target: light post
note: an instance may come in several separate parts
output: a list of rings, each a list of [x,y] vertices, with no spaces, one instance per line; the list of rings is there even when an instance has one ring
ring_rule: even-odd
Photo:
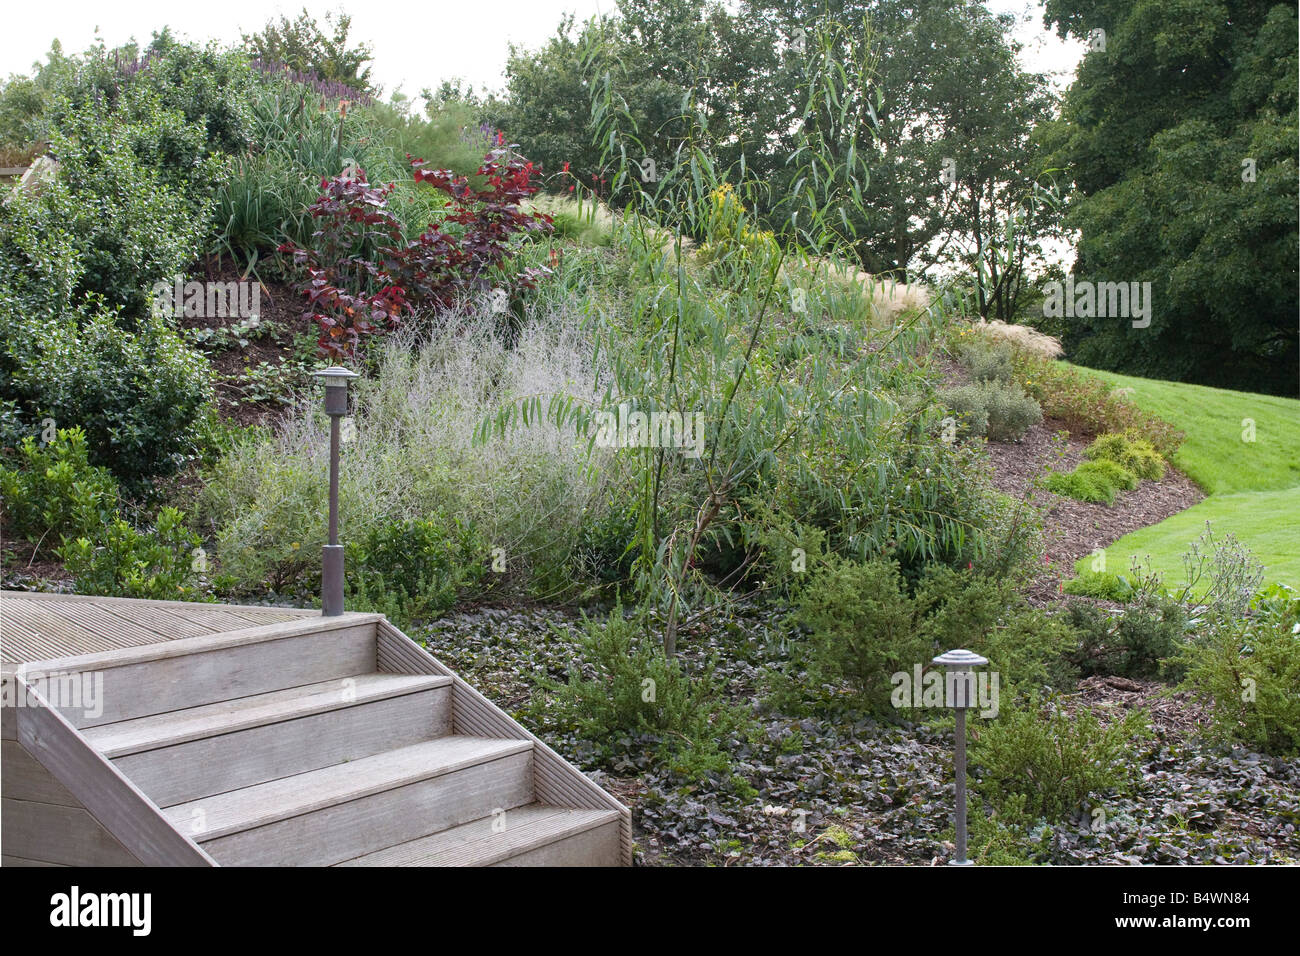
[[[955,710],[955,771],[956,793],[955,827],[956,831],[956,858],[949,861],[950,865],[963,866],[974,865],[967,858],[966,765],[966,710],[971,706],[974,677],[972,669],[989,663],[986,659],[965,649],[954,649],[934,658],[932,662],[946,668],[946,686],[949,705]]]
[[[344,559],[343,548],[338,541],[338,481],[340,454],[340,420],[348,411],[348,381],[360,376],[345,368],[334,366],[311,374],[323,382],[325,395],[325,411],[330,417],[329,515],[328,542],[323,548],[322,565],[322,616],[337,616],[343,613],[344,597]]]

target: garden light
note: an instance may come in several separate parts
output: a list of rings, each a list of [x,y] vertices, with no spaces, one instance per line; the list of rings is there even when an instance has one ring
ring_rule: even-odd
[[[956,833],[956,858],[950,861],[950,865],[965,866],[973,864],[967,858],[966,769],[966,710],[972,706],[974,678],[973,668],[986,665],[988,660],[965,649],[954,649],[933,659],[933,663],[944,666],[946,670],[947,701],[955,712],[955,771],[956,793],[955,827]]]
[[[325,387],[325,411],[330,417],[329,513],[328,542],[323,548],[322,569],[322,615],[337,616],[343,613],[344,554],[338,539],[338,481],[340,454],[340,422],[348,408],[348,381],[360,376],[345,368],[334,366],[311,374],[320,379]]]

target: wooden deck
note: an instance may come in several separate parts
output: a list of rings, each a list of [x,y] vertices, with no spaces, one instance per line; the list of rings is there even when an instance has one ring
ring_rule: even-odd
[[[317,610],[131,599],[5,591],[0,591],[0,663],[8,665],[82,655],[230,631],[318,616]]]
[[[632,858],[631,815],[621,804],[378,614],[353,613],[323,618],[317,610],[25,593],[0,591],[0,673],[6,705],[1,709],[3,865],[374,866],[630,865]]]

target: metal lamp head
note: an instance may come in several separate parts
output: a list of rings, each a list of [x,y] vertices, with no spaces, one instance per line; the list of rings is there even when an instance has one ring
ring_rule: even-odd
[[[932,662],[945,667],[951,671],[967,671],[973,668],[989,664],[988,660],[979,655],[964,649],[954,649],[934,658]]]
[[[964,649],[955,649],[933,658],[933,663],[944,666],[947,671],[946,687],[949,706],[958,709],[971,707],[973,676],[973,669],[988,664],[988,660],[979,655]]]
[[[344,415],[347,411],[347,387],[350,380],[361,377],[358,374],[340,366],[331,367],[311,373],[314,378],[320,379],[325,386],[325,409],[328,415]]]

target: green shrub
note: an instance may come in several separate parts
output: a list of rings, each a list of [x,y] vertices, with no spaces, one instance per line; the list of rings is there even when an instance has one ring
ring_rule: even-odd
[[[882,716],[895,713],[891,702],[892,674],[911,671],[917,663],[927,667],[937,653],[961,646],[987,657],[1007,688],[1066,684],[1074,675],[1064,656],[1075,646],[1075,634],[1060,617],[1030,607],[1010,582],[934,565],[927,569],[911,595],[896,563],[879,560],[858,564],[833,559],[813,575],[797,596],[791,623],[810,632],[799,661],[807,674],[798,691],[805,696],[816,695],[821,687],[849,688],[854,707]]]
[[[1222,622],[1206,629],[1207,633],[1182,648],[1180,663],[1186,667],[1186,674],[1179,688],[1190,692],[1209,705],[1212,723],[1208,734],[1220,743],[1240,742],[1260,752],[1292,757],[1300,752],[1300,628],[1293,608],[1267,606],[1274,598],[1266,597],[1262,607],[1257,600],[1256,613],[1248,618]]]
[[[849,686],[856,706],[881,716],[894,713],[890,699],[892,673],[911,671],[915,663],[927,664],[934,655],[932,643],[919,632],[919,610],[907,594],[897,563],[882,561],[859,563],[835,561],[815,574],[799,595],[791,622],[809,632],[807,652],[808,688]]]
[[[9,398],[0,398],[0,451],[16,448],[28,434],[17,402]],[[0,369],[4,364],[0,362]]]
[[[978,812],[970,814],[968,820],[969,859],[976,865],[993,866],[1031,866],[1039,862],[1036,845],[1026,833],[1026,824],[1031,826],[1036,822],[1026,817],[1024,797],[1012,795],[1004,799],[1002,807],[988,815]]]
[[[208,364],[159,318],[143,318],[134,332],[118,327],[115,312],[101,306],[82,322],[75,315],[34,319],[8,338],[9,381],[28,422],[36,423],[49,416],[59,425],[76,425],[85,431],[90,461],[109,468],[128,488],[140,489],[149,479],[174,473],[197,449],[200,416],[211,395]]]
[[[92,534],[116,511],[118,489],[107,469],[89,465],[84,432],[79,428],[57,430],[54,441],[47,445],[28,435],[19,446],[17,467],[12,469],[0,463],[0,515],[11,532],[26,537],[40,547],[53,551],[65,538]]]
[[[1173,425],[1143,410],[1107,384],[1061,362],[1034,355],[1023,348],[1015,351],[1015,377],[1040,404],[1048,417],[1062,421],[1072,433],[1099,434],[1114,432],[1145,435],[1157,451],[1167,459],[1172,457],[1184,439],[1183,433]]]
[[[977,382],[992,381],[1008,384],[1013,380],[1013,357],[1011,348],[1005,343],[992,339],[988,335],[963,335],[956,348],[957,357],[961,364],[968,369],[973,380]]]
[[[1113,461],[1103,459],[1083,462],[1071,473],[1050,473],[1044,484],[1045,489],[1056,494],[1091,503],[1112,504],[1118,490],[1131,490],[1137,486],[1138,480],[1134,474]]]
[[[41,312],[56,313],[80,304],[89,295],[100,295],[111,306],[121,308],[125,323],[148,313],[152,302],[151,289],[155,282],[170,282],[197,258],[207,221],[210,199],[204,192],[188,193],[142,162],[130,146],[131,132],[90,108],[75,115],[75,130],[56,132],[51,147],[59,158],[58,176],[13,198],[0,215],[0,257],[11,259],[23,274],[46,272],[45,261],[53,249],[65,260],[55,268],[70,272],[70,288],[64,279],[40,295]]]
[[[940,397],[945,406],[950,409],[959,421],[959,433],[965,435],[984,436],[993,441],[1008,441],[1020,438],[1029,428],[1042,420],[1042,412],[1037,402],[1016,385],[993,380],[951,388],[942,392]]]
[[[974,384],[954,387],[943,391],[940,395],[940,400],[957,421],[958,433],[961,437],[974,436],[983,436],[987,433],[989,421],[987,403],[984,399],[981,385]]]
[[[637,526],[635,513],[626,507],[621,507],[612,502],[602,510],[593,509],[594,515],[584,516],[573,558],[577,574],[585,579],[592,579],[604,584],[614,584],[629,580],[640,549],[636,536]]]
[[[815,576],[815,571],[827,560],[828,549],[825,531],[794,518],[787,509],[775,507],[764,498],[755,496],[745,500],[742,505],[745,518],[741,524],[742,540],[753,560],[753,577],[778,594],[788,596],[796,593]]]
[[[1079,647],[1073,658],[1083,675],[1102,674],[1148,679],[1171,674],[1170,665],[1165,663],[1179,653],[1185,642],[1188,615],[1184,606],[1163,594],[1140,591],[1121,613],[1113,614],[1082,602],[1071,602],[1068,613],[1070,623],[1079,636]]]
[[[1005,531],[998,494],[990,487],[983,469],[983,450],[973,444],[944,441],[937,411],[920,409],[924,399],[917,398],[917,414],[910,414],[901,399],[920,385],[906,380],[898,383],[899,406],[890,418],[871,430],[861,454],[845,454],[846,431],[860,430],[862,419],[857,413],[839,417],[820,434],[804,436],[797,456],[784,449],[771,470],[771,482],[756,476],[739,498],[762,496],[804,527],[824,532],[826,550],[863,561],[883,556],[897,560],[905,576],[913,580],[929,562],[964,565],[979,557],[990,531]],[[816,546],[790,543],[803,548],[810,561],[816,556]],[[733,538],[743,538],[750,530],[743,525],[733,530]],[[780,558],[789,566],[789,550]]]
[[[1063,616],[1030,606],[1011,580],[934,565],[926,570],[915,591],[914,602],[921,615],[920,631],[936,653],[959,647],[967,648],[989,659],[990,669],[998,672],[1005,687],[1065,686],[1073,681],[1075,674],[1066,658],[1078,639]]]
[[[185,526],[183,515],[173,507],[163,507],[153,529],[140,531],[118,516],[97,531],[93,540],[85,536],[66,541],[58,553],[73,576],[79,593],[137,598],[191,601],[208,599],[202,587],[196,554],[202,540]]]
[[[75,69],[75,60],[62,54],[61,48],[53,46],[46,54],[46,63],[33,63],[31,76],[10,75],[0,87],[0,146],[10,155],[9,159],[29,160],[35,157],[22,148],[27,145],[35,144],[45,139],[45,111],[56,87],[67,80],[68,75]],[[28,162],[11,162],[4,165],[28,165]]]
[[[1048,474],[1043,486],[1046,490],[1063,497],[1068,497],[1085,502],[1110,504],[1114,501],[1115,487],[1105,482],[1100,484],[1086,474],[1082,474],[1077,471],[1067,473],[1055,472]]]
[[[1005,383],[989,382],[984,384],[988,394],[988,427],[986,435],[991,441],[1007,441],[1019,439],[1029,428],[1042,421],[1042,412],[1038,403],[1017,385]]]
[[[346,544],[346,571],[349,606],[353,609],[384,612],[400,626],[412,625],[436,618],[453,605],[462,588],[476,584],[483,575],[487,550],[472,528],[445,514],[426,519],[385,522],[371,529],[362,540]]]
[[[69,115],[90,106],[111,109],[114,119],[121,124],[139,124],[158,112],[167,113],[169,130],[160,130],[161,144],[169,143],[172,136],[198,134],[202,155],[239,153],[249,147],[249,103],[254,77],[245,57],[237,52],[220,50],[214,43],[205,48],[176,40],[167,30],[157,33],[146,49],[141,50],[133,43],[117,49],[95,48],[75,58],[71,69],[58,70],[54,96],[44,119],[50,129],[66,129],[70,124]],[[195,164],[195,156],[163,150],[151,163],[160,167],[174,160],[174,172],[187,176]]]
[[[1037,576],[1041,570],[1045,544],[1043,511],[1024,496],[1018,497],[994,490],[985,499],[983,511],[988,517],[976,525],[982,528],[981,546],[968,564],[976,574],[1006,580],[1026,581]]]
[[[658,641],[636,620],[626,618],[619,606],[605,620],[586,618],[579,632],[579,653],[564,683],[540,676],[538,683],[548,694],[534,699],[533,715],[551,726],[575,731],[581,739],[600,745],[607,759],[619,755],[619,738],[649,738],[662,760],[678,773],[697,778],[709,773],[725,773],[731,764],[726,745],[731,738],[750,734],[752,721],[745,709],[726,703],[726,696],[713,675],[712,665],[690,674],[678,658],[666,658]]]
[[[180,114],[186,124],[202,131],[208,153],[234,154],[242,152],[250,146],[250,103],[255,77],[241,53],[219,49],[215,44],[203,47],[176,41],[168,35],[159,34],[149,46],[153,55],[146,68],[134,74],[128,86],[128,96],[157,97],[162,109]]]
[[[1080,708],[1072,717],[1054,701],[1041,702],[1032,698],[1020,704],[1003,707],[998,718],[976,726],[970,762],[978,780],[974,788],[997,808],[1051,821],[1060,821],[1079,809],[1092,793],[1120,788],[1134,779],[1138,765],[1134,744],[1150,735],[1146,711],[1134,710],[1106,726],[1087,708]]]
[[[1158,481],[1164,477],[1165,462],[1149,441],[1140,438],[1132,439],[1122,434],[1111,433],[1102,436],[1093,441],[1084,452],[1085,457],[1095,462],[1112,462],[1139,478]]]
[[[1087,570],[1077,576],[1064,582],[1063,589],[1066,594],[1122,603],[1128,601],[1134,593],[1133,587],[1126,577],[1115,573]]]
[[[1100,483],[1109,484],[1117,490],[1132,490],[1138,487],[1139,479],[1132,471],[1113,461],[1105,459],[1100,459],[1095,461],[1085,461],[1076,468],[1076,472],[1082,470],[1090,479]]]

